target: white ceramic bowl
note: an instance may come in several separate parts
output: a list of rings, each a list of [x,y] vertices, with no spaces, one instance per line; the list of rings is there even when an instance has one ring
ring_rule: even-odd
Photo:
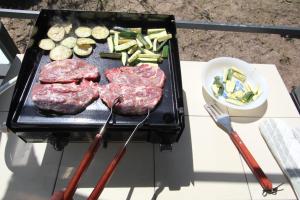
[[[268,93],[268,88],[267,84],[265,80],[257,71],[253,66],[242,60],[236,58],[228,57],[220,57],[211,60],[206,64],[202,78],[203,82],[203,87],[206,92],[215,100],[219,103],[225,106],[233,109],[242,110],[248,110],[255,109],[262,105],[267,99]],[[241,70],[245,73],[247,78],[246,81],[253,85],[259,85],[262,91],[262,93],[256,100],[249,103],[241,106],[232,104],[227,102],[221,98],[219,99],[214,96],[211,86],[212,86],[215,76],[223,76],[223,72],[224,68],[229,68],[231,67],[234,66]]]

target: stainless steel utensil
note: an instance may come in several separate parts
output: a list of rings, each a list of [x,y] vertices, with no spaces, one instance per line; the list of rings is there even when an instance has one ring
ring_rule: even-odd
[[[244,159],[255,176],[263,188],[265,193],[274,193],[274,188],[272,187],[272,183],[264,173],[263,171],[252,155],[239,136],[233,129],[231,125],[231,120],[228,114],[221,111],[216,104],[206,104],[204,106],[212,118],[213,118],[217,125],[228,133],[232,141]],[[278,186],[276,189],[277,190]]]

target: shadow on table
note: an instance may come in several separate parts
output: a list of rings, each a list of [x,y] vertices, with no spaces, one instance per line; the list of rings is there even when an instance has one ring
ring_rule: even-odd
[[[48,199],[51,195],[54,186],[61,155],[61,152],[55,152],[50,145],[44,144],[39,144],[39,147],[33,144],[25,143],[12,133],[3,133],[2,134],[1,145],[3,150],[0,155],[2,164],[1,169],[2,188],[0,190],[7,190],[2,192],[4,195],[2,199],[6,200],[31,199]]]

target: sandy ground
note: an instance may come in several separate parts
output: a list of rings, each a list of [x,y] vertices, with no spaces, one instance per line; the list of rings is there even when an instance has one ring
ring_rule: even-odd
[[[205,0],[129,0],[125,2],[120,0],[32,0],[23,1],[13,0],[0,0],[0,7],[5,8],[9,8],[39,10],[42,8],[65,9],[97,10],[112,11],[137,12],[155,13],[174,14],[177,20],[199,20],[230,23],[246,23],[280,25],[287,25],[296,27],[300,27],[300,0],[253,0],[249,1],[231,0],[215,1]],[[300,85],[300,39],[289,39],[283,38],[277,35],[245,33],[239,33],[212,31],[178,29],[178,35],[180,55],[181,60],[207,61],[213,58],[221,56],[230,56],[240,58],[252,63],[271,63],[276,65],[289,91],[293,85]],[[21,52],[25,51],[30,32],[34,22],[30,20],[10,19],[1,19],[5,26],[16,43]]]

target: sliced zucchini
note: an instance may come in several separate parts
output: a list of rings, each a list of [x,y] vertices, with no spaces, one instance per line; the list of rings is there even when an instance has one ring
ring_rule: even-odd
[[[133,63],[138,57],[138,56],[141,52],[142,51],[138,50],[128,58],[128,63]]]
[[[142,51],[146,54],[156,54],[151,51],[146,49],[145,49]]]
[[[137,44],[138,43],[134,40],[130,40],[132,41],[119,45],[115,46],[115,50],[118,51],[126,50],[127,49]]]
[[[144,46],[142,42],[137,38],[136,40],[137,44],[139,47],[143,47]]]
[[[129,31],[123,31],[121,32],[120,32],[119,36],[124,38],[131,39],[135,39],[137,37],[137,33]]]
[[[158,42],[160,42],[168,40],[172,38],[172,34],[167,34],[167,35],[156,38],[158,39]]]
[[[152,29],[147,29],[147,34],[149,35],[150,34],[162,32],[167,30],[164,28],[150,28]]]
[[[161,57],[158,58],[138,58],[137,57],[138,61],[145,62],[155,62],[155,63],[163,61],[159,58]]]
[[[156,59],[161,57],[161,55],[159,54],[147,54],[143,53],[142,55],[142,53],[138,55],[138,58],[155,58]]]
[[[136,45],[133,46],[126,52],[131,55],[132,54],[138,49],[138,46]]]
[[[235,72],[233,72],[233,76],[239,80],[243,82],[246,80],[246,76],[245,76],[242,74]]]
[[[76,44],[77,39],[74,37],[68,37],[66,38],[60,42],[60,44],[71,49],[74,48],[74,47]]]
[[[147,43],[148,44],[144,46],[148,49],[152,49],[153,46],[151,41],[149,37],[147,36],[144,37],[144,38]]]
[[[167,58],[169,53],[169,47],[170,46],[166,45],[163,47],[162,54],[162,58]]]
[[[234,72],[233,71],[230,67],[228,70],[228,74],[227,75],[226,80],[231,80]]]
[[[233,80],[228,80],[227,79],[225,88],[228,93],[232,93],[233,92],[235,88],[235,83],[237,83]]]
[[[147,42],[142,35],[143,34],[137,34],[137,40],[143,44],[141,45],[143,46],[139,45],[140,47],[144,46],[145,46],[148,50],[150,46]]]
[[[57,46],[51,50],[49,55],[51,60],[63,60],[71,57],[72,55],[72,50],[62,45],[58,45],[60,46]]]
[[[156,50],[157,52],[161,50],[168,41],[169,40],[166,40],[164,41],[160,44],[159,45]]]
[[[114,33],[113,41],[115,46],[119,45],[119,33]]]
[[[72,24],[64,24],[63,26],[66,34],[69,34],[71,32],[72,28]]]
[[[122,53],[121,61],[122,59],[122,64],[125,66],[127,62],[128,56],[126,52],[122,52],[121,55]]]
[[[120,31],[118,31],[111,29],[110,31],[109,29],[109,33],[112,35],[114,35],[116,33],[120,33]]]
[[[79,56],[87,56],[91,54],[93,49],[91,45],[76,45],[73,49],[74,53]]]
[[[152,41],[152,39],[164,37],[168,35],[166,31],[162,31],[162,32],[155,33],[148,35],[149,39],[151,39]]]
[[[57,42],[61,41],[64,37],[65,33],[65,30],[63,26],[55,25],[51,27],[50,28],[47,33],[47,36],[54,41]]]
[[[79,37],[83,38],[90,37],[92,32],[91,28],[83,26],[82,27],[78,27],[75,31],[75,34]]]
[[[219,95],[219,87],[215,84],[212,85],[212,90],[215,96],[218,97]]]
[[[223,82],[226,82],[227,81],[228,71],[229,69],[224,68],[223,73]]]
[[[90,38],[78,38],[77,41],[77,45],[81,46],[84,45],[92,45],[96,44],[96,41]]]
[[[137,33],[142,33],[142,28],[129,28],[130,31]]]
[[[239,69],[233,66],[232,69],[233,71],[243,75],[245,76],[245,73]]]
[[[42,39],[39,44],[39,47],[44,50],[50,50],[54,48],[55,47],[55,43],[50,39]]]
[[[245,93],[241,100],[243,101],[241,102],[248,103],[252,100],[252,99],[254,95],[252,91]]]
[[[157,51],[158,47],[158,43],[157,39],[154,39],[153,44],[153,51]]]
[[[101,40],[106,39],[109,35],[109,30],[104,26],[97,26],[92,29],[92,33],[91,33],[93,38],[95,38],[97,40]]]
[[[123,56],[122,55],[121,53],[112,53],[100,52],[100,57],[103,58],[119,59]]]
[[[110,54],[111,53],[115,52],[114,51],[114,45],[112,36],[109,36],[107,39],[108,46]]]
[[[122,44],[132,41],[132,39],[119,39],[118,42],[118,44]]]
[[[244,104],[244,103],[238,100],[228,98],[224,100],[232,104],[239,105],[240,106]]]

